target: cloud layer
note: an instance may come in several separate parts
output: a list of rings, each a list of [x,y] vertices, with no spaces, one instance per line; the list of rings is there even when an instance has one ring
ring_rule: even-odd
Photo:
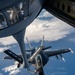
[[[44,13],[40,16],[39,17],[39,18],[35,19],[35,20],[32,24],[28,26],[26,31],[26,35],[29,39],[31,41],[37,41],[41,40],[43,35],[45,36],[45,40],[48,41],[55,41],[61,39],[65,37],[67,37],[67,35],[73,32],[74,28],[60,20],[56,18],[49,13],[45,11],[46,12],[42,12]],[[48,19],[45,17],[50,17]],[[41,18],[42,16],[42,19],[39,19]],[[43,19],[46,18],[46,20]]]
[[[11,35],[10,37],[0,38],[0,43],[1,45],[5,45],[6,47],[6,45],[15,44],[16,42],[16,41]]]
[[[46,11],[44,10],[43,9],[42,14],[41,13],[37,19],[36,18],[34,22],[27,27],[25,36],[29,38],[30,41],[36,41],[34,42],[41,40],[43,35],[45,36],[45,40],[48,41],[55,41],[61,39],[65,37],[67,37],[67,35],[73,32],[74,28],[65,23],[60,20],[56,18],[52,15]],[[6,45],[4,46],[17,43],[15,39],[11,36],[10,37],[2,38],[0,38],[0,44],[2,45]],[[45,19],[46,17],[46,20],[43,19]],[[42,19],[40,19],[41,17]]]
[[[4,68],[2,69],[6,72],[9,72],[9,75],[15,75],[21,71],[18,69],[17,68],[17,64],[14,64],[16,65],[12,65]]]

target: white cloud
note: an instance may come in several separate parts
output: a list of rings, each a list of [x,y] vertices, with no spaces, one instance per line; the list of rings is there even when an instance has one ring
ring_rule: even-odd
[[[5,45],[6,47],[6,45],[15,44],[16,42],[16,41],[11,35],[10,37],[0,38],[0,43],[1,45]]]
[[[5,72],[9,72],[9,75],[15,75],[21,71],[18,69],[17,70],[17,65],[12,65],[4,68],[3,69]]]
[[[11,71],[9,75],[15,75],[19,72],[21,71],[19,70],[14,70],[12,71]]]
[[[55,41],[61,39],[65,37],[67,37],[67,35],[73,32],[74,28],[65,23],[60,20],[56,18],[52,18],[51,20],[45,20],[35,19],[35,20],[32,24],[28,26],[26,31],[26,35],[29,39],[31,41],[36,41],[41,40],[43,35],[45,35],[45,40],[48,41]]]
[[[14,43],[15,45],[16,41],[11,35],[10,37],[2,38],[0,38],[0,45],[1,45],[0,49],[0,53],[8,49],[10,49],[10,48],[15,46]],[[11,45],[13,46],[10,46]]]
[[[10,48],[10,46],[6,47],[0,47],[0,53]]]

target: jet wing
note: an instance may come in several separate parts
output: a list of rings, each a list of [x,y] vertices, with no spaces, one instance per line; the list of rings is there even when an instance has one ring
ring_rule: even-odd
[[[73,51],[69,48],[67,49],[63,49],[51,51],[49,50],[45,50],[44,52],[48,57],[53,56],[60,55],[68,52],[72,52],[73,54]]]

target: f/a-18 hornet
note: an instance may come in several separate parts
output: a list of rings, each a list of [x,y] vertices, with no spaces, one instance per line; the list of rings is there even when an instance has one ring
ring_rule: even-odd
[[[63,54],[69,52],[73,53],[73,52],[70,48],[66,49],[50,50],[51,47],[52,49],[52,46],[49,46],[45,47],[44,44],[44,35],[43,38],[41,42],[41,45],[39,47],[33,48],[28,40],[28,38],[26,38],[27,41],[30,49],[26,49],[26,54],[28,63],[29,63],[28,67],[26,67],[28,71],[29,72],[33,74],[39,73],[37,74],[42,75],[44,75],[43,67],[48,63],[49,59],[49,57],[55,56],[58,60],[58,57],[59,59],[58,54],[65,63],[65,60],[62,55]],[[17,68],[22,67],[23,67],[22,63],[23,65],[23,60],[22,55],[18,55],[13,52],[9,50],[5,50],[4,53],[5,53],[10,56],[5,56],[4,59],[7,59],[12,60],[13,59],[18,62],[17,64]],[[33,72],[29,67],[29,64],[30,65],[34,67],[34,68]],[[24,60],[24,62],[25,62],[25,61]]]

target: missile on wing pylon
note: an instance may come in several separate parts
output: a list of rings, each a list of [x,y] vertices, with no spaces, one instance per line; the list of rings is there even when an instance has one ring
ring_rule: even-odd
[[[9,50],[7,50],[3,52],[5,53],[10,56],[5,56],[4,59],[13,59],[17,61],[22,64],[23,62],[23,61],[22,57],[21,57],[13,52]]]

